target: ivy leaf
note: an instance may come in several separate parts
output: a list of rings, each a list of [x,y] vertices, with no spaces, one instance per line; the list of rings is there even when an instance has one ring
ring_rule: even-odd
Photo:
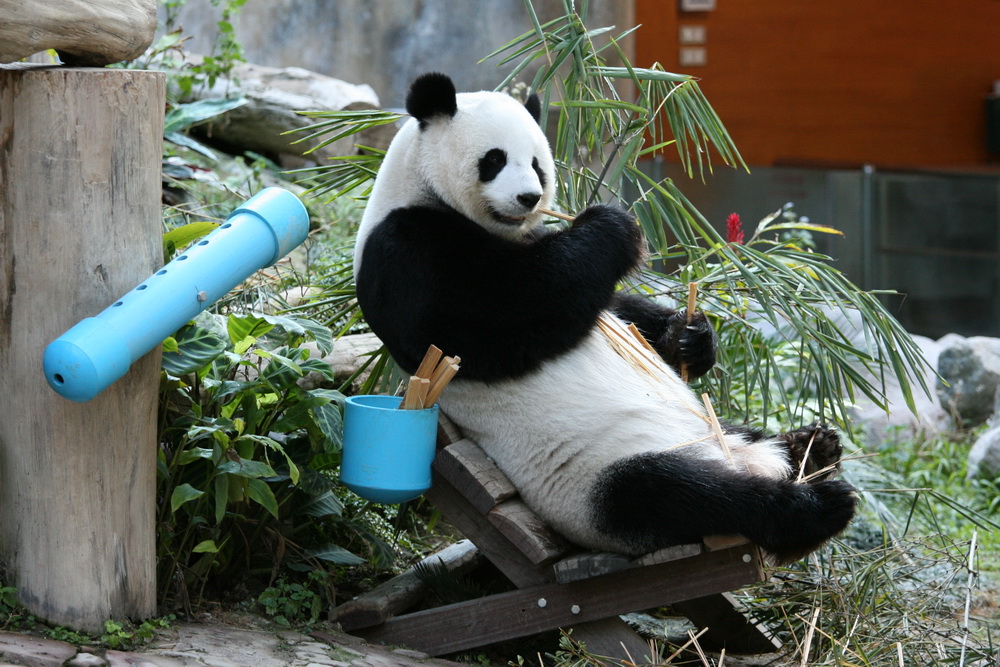
[[[308,502],[301,506],[300,511],[306,515],[318,518],[329,516],[341,516],[344,507],[341,501],[330,491],[327,491],[310,499]]]
[[[204,540],[193,547],[192,552],[195,553],[218,553],[219,548],[213,540]]]
[[[193,323],[188,323],[174,334],[177,350],[172,352],[164,351],[162,359],[162,367],[168,374],[178,377],[197,371],[205,367],[222,354],[225,350],[227,342],[211,331]]]
[[[248,484],[248,488],[247,492],[250,499],[260,505],[265,509],[276,519],[278,518],[278,504],[273,492],[268,484],[259,479],[251,479]]]
[[[176,487],[171,495],[171,508],[172,512],[176,512],[179,507],[188,502],[196,499],[202,496],[205,492],[194,488],[187,482]]]
[[[270,465],[264,462],[257,461],[241,458],[238,461],[228,460],[220,465],[217,470],[221,473],[234,475],[251,479],[256,479],[262,477],[275,477],[276,473]]]
[[[364,559],[335,544],[330,543],[314,549],[310,549],[306,551],[306,555],[331,563],[342,565],[359,565],[366,562]]]
[[[263,318],[255,314],[250,314],[246,315],[230,315],[227,321],[227,330],[231,341],[237,343],[244,340],[249,337],[259,338],[273,329],[274,325],[268,322]]]
[[[207,221],[195,221],[173,229],[163,235],[164,253],[165,257],[170,257],[176,251],[187,246],[194,241],[208,234],[216,229],[219,225],[219,223]]]

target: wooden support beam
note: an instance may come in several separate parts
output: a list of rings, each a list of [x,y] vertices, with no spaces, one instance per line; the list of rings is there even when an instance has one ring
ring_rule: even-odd
[[[442,511],[447,520],[473,541],[483,554],[515,585],[522,588],[547,582],[554,578],[550,567],[533,563],[508,539],[499,532],[467,499],[463,497],[447,479],[435,472],[431,489],[424,494],[427,499]]]
[[[11,583],[28,611],[55,624],[100,634],[107,618],[143,619],[155,615],[155,479],[159,349],[133,364],[128,374],[87,404],[73,403],[57,395],[47,384],[41,368],[44,347],[84,317],[96,315],[162,265],[161,161],[165,80],[162,73],[120,69],[0,68],[0,463],[0,554],[13,572]]]
[[[708,595],[721,590],[731,590],[757,580],[758,568],[756,549],[735,547],[693,557],[564,584],[545,584],[396,617],[379,626],[362,630],[358,634],[371,641],[402,645],[434,655],[444,654],[528,635],[559,627],[570,627],[580,623],[605,619],[621,613]]]
[[[356,629],[379,624],[413,606],[424,596],[427,587],[414,565],[403,573],[383,583],[336,608],[331,615],[331,620],[338,622],[346,632],[350,632]],[[479,552],[470,540],[462,540],[422,560],[422,564],[442,567],[457,576],[475,565]]]

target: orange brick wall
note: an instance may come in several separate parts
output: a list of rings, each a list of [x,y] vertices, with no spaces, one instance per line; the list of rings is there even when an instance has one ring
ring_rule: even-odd
[[[991,161],[985,147],[984,97],[991,92],[994,80],[1000,79],[1000,0],[718,0],[713,12],[681,13],[678,0],[635,0],[637,24],[636,65],[647,66],[658,60],[666,69],[702,76],[701,86],[749,164],[768,165],[785,162],[873,163],[882,166],[983,166]],[[680,67],[678,27],[681,23],[705,25],[707,65]]]

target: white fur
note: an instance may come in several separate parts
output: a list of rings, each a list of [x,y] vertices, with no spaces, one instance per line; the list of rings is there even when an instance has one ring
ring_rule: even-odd
[[[497,463],[536,512],[565,536],[581,544],[611,550],[621,547],[594,530],[589,514],[591,485],[602,470],[623,457],[654,451],[671,450],[680,456],[727,461],[700,401],[667,364],[658,363],[659,378],[653,378],[619,355],[602,331],[595,329],[582,344],[523,379],[488,384],[460,380],[460,374],[447,388],[439,401],[442,408]],[[786,451],[775,441],[748,443],[742,435],[728,434],[726,440],[733,457],[733,467],[773,478],[785,478],[789,472]]]
[[[421,131],[415,118],[406,122],[391,144],[377,177],[359,229],[355,252],[355,277],[361,265],[361,250],[368,235],[395,208],[430,203],[436,197],[493,233],[514,239],[523,237],[542,221],[539,207],[550,207],[554,191],[554,165],[544,133],[522,104],[504,93],[483,92],[457,94],[458,111],[453,117],[431,119],[427,128]],[[499,148],[508,155],[507,165],[492,182],[480,183],[478,177],[478,161],[491,148]],[[542,196],[535,208],[528,212],[516,199],[517,195],[534,191]],[[505,216],[525,219],[520,225],[503,224],[495,220],[489,212],[490,208]],[[543,187],[532,167],[532,158],[537,158],[546,181]]]

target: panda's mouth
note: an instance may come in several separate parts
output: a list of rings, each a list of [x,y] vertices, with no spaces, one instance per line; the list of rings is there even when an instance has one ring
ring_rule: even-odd
[[[490,215],[498,222],[512,226],[519,226],[526,220],[525,216],[518,217],[516,216],[507,216],[500,213],[496,210],[490,207],[489,211]]]

